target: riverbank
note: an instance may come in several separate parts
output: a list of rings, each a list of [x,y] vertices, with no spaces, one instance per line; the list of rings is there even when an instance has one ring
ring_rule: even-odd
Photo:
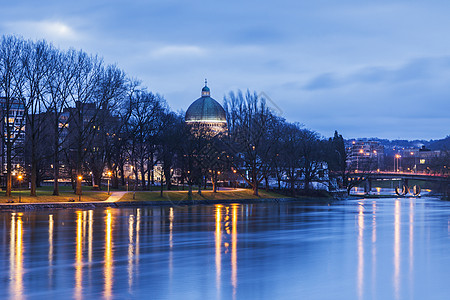
[[[72,187],[64,186],[60,187],[59,194],[58,196],[53,195],[53,187],[47,186],[38,188],[36,192],[37,196],[30,196],[30,192],[28,189],[20,190],[16,190],[12,191],[12,195],[8,198],[5,194],[5,192],[0,192],[0,205],[4,203],[20,203],[24,204],[45,203],[75,202],[81,200],[81,202],[98,202],[107,200],[110,195],[105,191],[97,191],[87,190],[87,188],[83,189],[81,197],[75,194],[71,188]]]
[[[197,193],[197,191],[193,191],[190,198],[187,191],[164,191],[162,197],[161,196],[160,192],[151,192],[145,191],[133,192],[129,192],[123,195],[119,201],[121,202],[134,201],[175,201],[208,200],[222,200],[245,199],[274,198],[290,198],[283,195],[271,191],[259,190],[259,196],[253,195],[253,190],[241,188],[235,189],[228,188],[230,189],[222,189],[215,193],[210,190],[202,190],[201,194]]]
[[[317,198],[319,199],[291,198],[254,198],[252,199],[232,199],[210,200],[190,200],[170,201],[166,200],[154,201],[130,201],[108,202],[70,202],[48,203],[28,203],[0,204],[0,210],[5,211],[5,210],[24,211],[42,210],[63,209],[90,209],[112,207],[112,208],[129,207],[167,206],[201,205],[210,205],[221,204],[225,205],[232,204],[268,203],[273,204],[288,202],[319,203],[331,203],[334,199]]]
[[[171,206],[194,205],[205,205],[241,203],[259,203],[263,202],[276,204],[277,203],[294,201],[308,203],[329,203],[335,200],[331,198],[307,197],[304,196],[293,198],[273,192],[262,190],[258,196],[253,195],[252,190],[248,189],[228,189],[215,193],[208,191],[202,191],[203,194],[193,193],[190,200],[186,191],[164,191],[162,198],[159,192],[113,192],[109,198],[103,201],[81,201],[39,202],[39,201],[24,203],[0,203],[0,210],[28,210],[73,209],[89,209],[109,207],[131,207],[154,206]]]
[[[193,191],[192,196],[188,197],[188,191],[173,190],[169,191],[163,190],[163,196],[161,197],[160,191],[112,191],[111,195],[104,191],[98,191],[88,190],[87,188],[83,189],[81,196],[75,194],[70,187],[61,187],[60,192],[58,196],[54,196],[52,187],[42,187],[37,190],[37,196],[29,196],[30,190],[13,191],[11,197],[4,196],[4,193],[0,193],[0,206],[2,203],[9,204],[13,204],[20,203],[24,204],[45,203],[84,202],[101,202],[105,201],[109,202],[124,201],[158,201],[205,200],[240,199],[269,198],[288,198],[285,196],[271,191],[259,190],[259,196],[254,196],[252,189],[237,188],[239,189],[225,188],[221,188],[216,194],[211,190],[202,190],[202,194],[198,194],[197,191]]]

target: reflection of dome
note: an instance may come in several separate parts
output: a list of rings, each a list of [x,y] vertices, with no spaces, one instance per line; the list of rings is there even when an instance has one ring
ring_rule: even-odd
[[[221,105],[217,101],[210,97],[210,89],[206,86],[202,88],[202,97],[193,102],[189,107],[186,112],[185,119],[186,122],[199,122],[212,123],[210,122],[219,123],[226,123],[226,115],[225,111]]]

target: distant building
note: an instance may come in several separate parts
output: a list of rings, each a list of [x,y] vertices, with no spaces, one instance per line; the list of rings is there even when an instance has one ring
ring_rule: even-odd
[[[186,112],[185,121],[191,128],[191,132],[195,134],[205,134],[214,136],[215,135],[226,132],[227,126],[226,113],[222,106],[214,99],[210,97],[210,90],[205,80],[205,85],[202,89],[201,97],[194,101],[189,107]]]
[[[440,157],[442,151],[438,150],[431,150],[423,146],[421,148],[417,148],[403,149],[398,153],[400,162],[399,163],[399,168],[404,171],[417,172],[429,172],[430,168],[433,168],[433,163],[436,159]]]
[[[0,108],[1,114],[0,125],[0,129],[3,136],[0,140],[2,173],[6,175],[7,157],[7,147],[6,143],[8,132],[7,127],[9,127],[10,136],[10,140],[12,143],[12,149],[11,153],[12,161],[12,171],[16,170],[19,171],[23,167],[25,162],[24,155],[25,129],[26,120],[25,119],[25,108],[22,101],[15,99],[8,99],[5,97],[0,97]]]
[[[348,158],[347,163],[351,169],[356,170],[363,171],[367,171],[380,170],[384,169],[384,147],[377,141],[359,141],[353,140],[348,144],[347,148]]]

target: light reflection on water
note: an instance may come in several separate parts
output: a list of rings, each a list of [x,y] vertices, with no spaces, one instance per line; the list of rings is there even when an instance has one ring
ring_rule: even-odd
[[[358,204],[358,285],[357,283],[358,289],[358,297],[359,299],[363,299],[364,293],[363,289],[364,281],[364,203],[360,202]]]
[[[83,248],[83,242],[82,211],[77,211],[76,214],[77,217],[76,222],[77,223],[76,228],[76,250],[75,273],[75,299],[82,299],[82,282],[83,260],[82,254]]]
[[[400,299],[400,267],[401,237],[401,201],[398,199],[395,200],[395,204],[394,219],[395,217],[394,226],[394,281],[395,299]]]
[[[1,242],[0,263],[3,279],[0,284],[0,298],[24,298],[43,297],[51,291],[52,295],[77,299],[96,298],[112,299],[150,297],[154,299],[290,299],[296,298],[317,299],[443,299],[450,290],[446,280],[450,274],[449,203],[426,197],[418,199],[413,198],[376,199],[338,202],[331,205],[306,205],[301,203],[229,205],[81,210],[57,210],[49,212],[0,213]]]
[[[220,298],[221,284],[221,272],[222,274],[221,265],[222,261],[221,257],[222,235],[222,231],[221,227],[222,221],[221,211],[222,205],[216,205],[215,210],[216,217],[215,220],[216,220],[215,225],[215,254],[216,276],[216,284],[217,298]]]
[[[23,228],[22,213],[12,213],[11,216],[10,243],[9,274],[10,286],[10,294],[15,296],[13,298],[19,299],[23,298],[23,278],[24,274],[23,265]]]
[[[112,287],[114,283],[113,268],[113,262],[112,239],[112,222],[113,222],[112,218],[111,209],[107,208],[106,213],[105,219],[106,217],[105,236],[105,243],[104,266],[104,297],[109,300],[112,296]]]

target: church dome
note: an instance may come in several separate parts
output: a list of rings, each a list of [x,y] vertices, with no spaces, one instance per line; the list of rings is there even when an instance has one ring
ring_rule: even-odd
[[[210,89],[206,86],[202,88],[202,97],[193,102],[186,111],[185,120],[187,122],[226,122],[226,115],[225,111],[221,105],[217,101],[210,97]]]

